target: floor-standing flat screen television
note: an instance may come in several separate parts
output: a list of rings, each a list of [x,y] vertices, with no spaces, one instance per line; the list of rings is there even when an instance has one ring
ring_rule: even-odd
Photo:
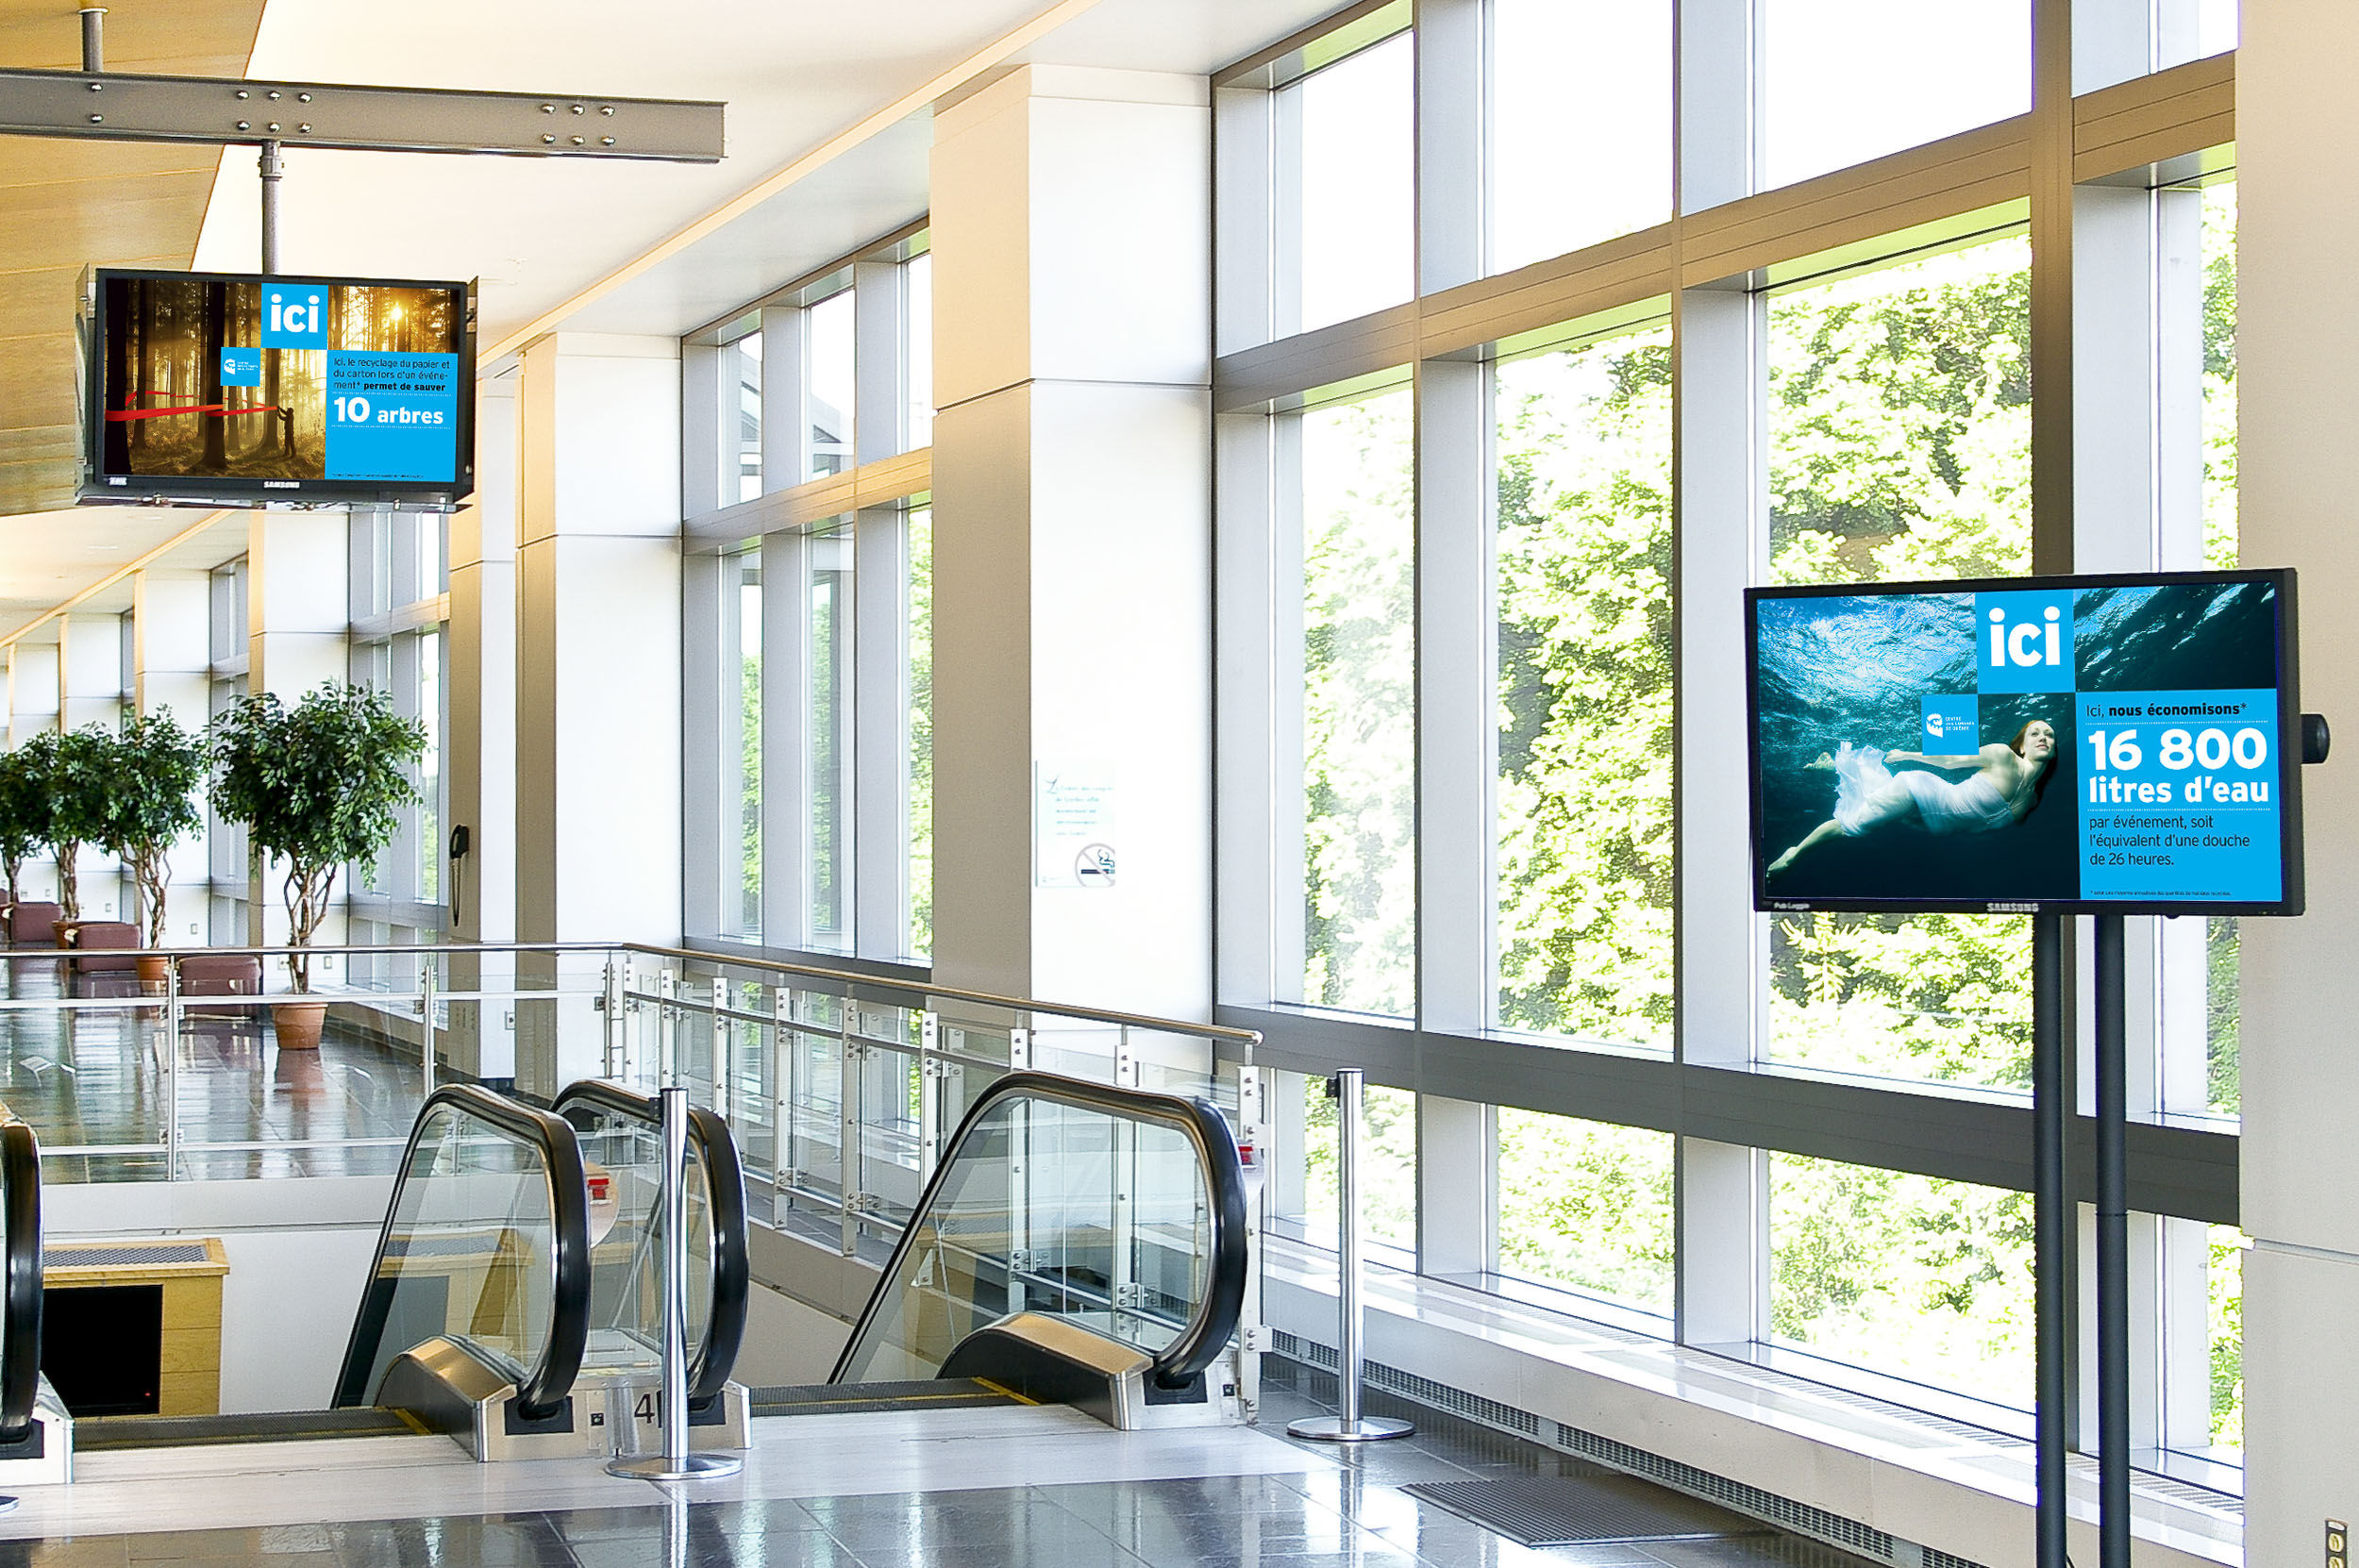
[[[1746,596],[1753,869],[1757,909],[1786,910],[2299,914],[2302,909],[2294,573],[2286,570],[1748,590]]]
[[[387,503],[428,509],[451,508],[474,490],[475,330],[471,289],[462,283],[96,269],[90,275],[81,325],[84,352],[82,500],[251,505],[275,501]]]

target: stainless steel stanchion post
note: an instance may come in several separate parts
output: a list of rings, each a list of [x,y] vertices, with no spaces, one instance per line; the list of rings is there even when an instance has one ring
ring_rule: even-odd
[[[1342,1443],[1380,1441],[1411,1434],[1411,1423],[1394,1418],[1364,1417],[1361,1412],[1363,1361],[1361,1345],[1364,1318],[1362,1295],[1361,1223],[1356,1166],[1362,1124],[1364,1072],[1357,1068],[1342,1070],[1336,1076],[1338,1221],[1338,1416],[1304,1418],[1289,1424],[1288,1434],[1296,1438]]]
[[[663,1449],[660,1455],[612,1460],[606,1469],[618,1476],[659,1481],[711,1479],[738,1473],[744,1460],[733,1455],[690,1453],[685,1319],[687,1259],[685,1183],[688,1110],[686,1088],[675,1085],[661,1091],[663,1161],[661,1220],[663,1246],[662,1312],[663,1316],[662,1385],[659,1411]]]

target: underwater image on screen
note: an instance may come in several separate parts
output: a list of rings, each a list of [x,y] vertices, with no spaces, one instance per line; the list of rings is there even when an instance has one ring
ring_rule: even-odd
[[[2286,899],[2287,760],[2281,756],[2280,583],[2210,578],[2091,586],[2051,582],[1929,592],[1758,593],[1752,598],[1756,884],[1764,907],[1902,909],[2005,904],[2254,906]]]

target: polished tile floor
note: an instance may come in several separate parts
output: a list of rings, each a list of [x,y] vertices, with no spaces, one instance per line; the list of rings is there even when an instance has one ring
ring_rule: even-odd
[[[1421,1410],[1415,1437],[1358,1450],[1279,1440],[1283,1421],[1319,1407],[1306,1390],[1273,1389],[1262,1430],[1115,1434],[1063,1410],[991,1410],[762,1420],[746,1475],[694,1493],[615,1480],[570,1460],[477,1468],[439,1440],[392,1439],[343,1447],[358,1462],[335,1477],[312,1469],[335,1445],[286,1444],[182,1461],[213,1476],[165,1479],[175,1456],[106,1456],[123,1476],[51,1497],[28,1493],[23,1515],[0,1518],[0,1568],[154,1568],[244,1561],[341,1568],[481,1564],[488,1568],[619,1568],[676,1563],[702,1568],[1870,1568],[1861,1559],[1763,1527],[1708,1540],[1530,1550],[1404,1493],[1412,1482],[1539,1474],[1576,1487],[1601,1472],[1528,1443]],[[171,1493],[202,1486],[207,1529],[111,1528],[168,1513]],[[225,1527],[224,1499],[243,1484],[268,1524]],[[426,1518],[356,1517],[344,1510],[371,1493],[384,1515],[409,1503]],[[1698,1510],[1698,1522],[1725,1527],[1727,1519]]]
[[[253,1019],[186,1018],[178,1043],[176,1093],[183,1177],[199,1179],[307,1174],[376,1174],[392,1170],[399,1149],[349,1146],[344,1139],[406,1139],[419,1106],[420,1065],[331,1023],[319,1051],[280,1051],[259,1009]],[[140,1005],[126,976],[98,976],[69,983],[56,959],[18,953],[0,962],[0,998],[46,1004],[34,1009],[0,1010],[0,1101],[35,1129],[44,1148],[44,1178],[54,1182],[157,1179],[164,1175],[161,1153],[60,1154],[60,1150],[163,1144],[167,1138],[162,1068],[165,1030],[160,1008]],[[68,1009],[52,1005],[69,998],[87,1004]]]

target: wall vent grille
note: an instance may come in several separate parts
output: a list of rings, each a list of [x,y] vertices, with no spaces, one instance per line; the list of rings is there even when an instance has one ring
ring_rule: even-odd
[[[1898,1568],[1983,1568],[1970,1560],[1899,1539],[1862,1522],[1722,1476],[1680,1461],[1372,1360],[1364,1365],[1367,1385],[1491,1427],[1515,1433],[1625,1474],[1632,1475]],[[1324,1371],[1334,1372],[1339,1359],[1333,1348],[1279,1329],[1272,1334],[1272,1348],[1280,1356]]]

